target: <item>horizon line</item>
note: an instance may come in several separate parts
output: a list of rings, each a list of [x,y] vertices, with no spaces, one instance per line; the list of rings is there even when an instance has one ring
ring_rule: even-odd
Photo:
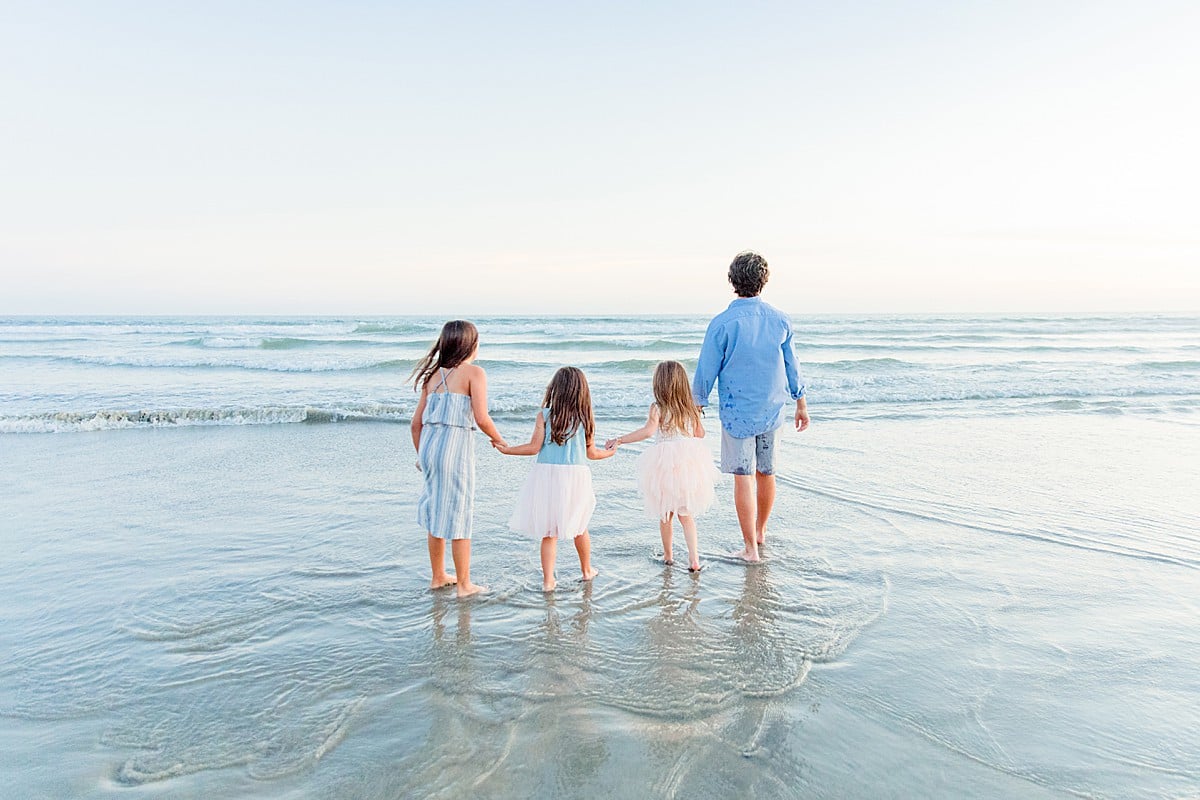
[[[234,311],[170,312],[32,312],[10,313],[0,311],[0,319],[47,319],[51,318],[94,319],[137,318],[143,319],[218,318],[234,317],[249,318],[322,318],[327,319],[378,318],[452,319],[469,317],[491,319],[514,318],[588,319],[609,318],[683,318],[709,316],[716,311],[709,309],[695,312],[614,312],[600,311],[585,313],[549,313],[534,311],[514,312],[452,312],[440,313],[388,312],[263,312]],[[1190,310],[1141,309],[1137,310],[1089,309],[1042,310],[971,310],[869,311],[784,311],[792,316],[832,317],[854,315],[867,317],[900,316],[1062,316],[1100,315],[1105,316],[1200,316],[1200,308]]]

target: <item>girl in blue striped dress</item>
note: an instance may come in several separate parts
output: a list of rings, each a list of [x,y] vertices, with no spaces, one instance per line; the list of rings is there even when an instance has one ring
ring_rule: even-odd
[[[478,351],[478,331],[470,321],[456,320],[445,323],[438,339],[429,352],[415,367],[411,379],[421,394],[411,425],[412,437],[418,456],[417,466],[423,475],[423,485],[417,508],[418,523],[426,530],[432,573],[432,590],[456,584],[458,597],[471,596],[486,589],[470,581],[470,552],[475,476],[474,430],[479,427],[497,447],[505,444],[487,411],[487,380],[485,371],[473,363]],[[455,575],[445,571],[445,542],[450,539]]]
[[[588,526],[596,502],[587,461],[609,458],[617,451],[598,448],[594,441],[594,418],[588,383],[582,371],[573,367],[563,367],[556,372],[546,390],[530,441],[524,445],[496,447],[504,455],[536,455],[537,459],[520,492],[509,527],[540,540],[544,592],[553,591],[556,586],[554,570],[558,539],[572,538],[579,557],[583,581],[590,581],[597,573],[590,563],[590,541]]]

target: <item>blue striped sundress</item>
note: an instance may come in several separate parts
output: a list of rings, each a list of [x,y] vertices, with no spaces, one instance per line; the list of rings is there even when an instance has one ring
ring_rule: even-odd
[[[475,480],[475,459],[473,435],[475,425],[470,396],[451,392],[444,386],[449,373],[442,369],[441,381],[427,399],[422,419],[418,459],[424,479],[417,507],[417,522],[432,536],[444,539],[471,539]]]

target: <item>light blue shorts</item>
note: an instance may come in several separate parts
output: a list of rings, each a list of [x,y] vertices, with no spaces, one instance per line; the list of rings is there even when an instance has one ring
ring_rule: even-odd
[[[741,475],[752,475],[756,472],[766,475],[773,475],[775,471],[775,456],[779,428],[748,438],[734,438],[722,426],[721,449],[721,471],[726,474]]]

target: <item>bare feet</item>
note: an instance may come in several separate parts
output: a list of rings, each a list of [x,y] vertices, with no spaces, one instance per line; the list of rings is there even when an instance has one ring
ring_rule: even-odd
[[[457,593],[458,598],[463,598],[473,596],[487,591],[487,587],[475,584],[465,583],[458,586]]]
[[[662,563],[669,566],[674,564],[674,561],[672,557],[668,555],[664,555],[662,559]]]
[[[598,575],[598,570],[594,568],[591,568],[583,572],[582,581],[586,582],[591,580]]]
[[[430,587],[431,590],[436,590],[448,587],[453,586],[457,583],[457,579],[455,575],[446,573],[434,577],[431,582]]]
[[[748,547],[737,553],[737,557],[749,563],[758,563],[761,559],[756,547],[752,549]]]
[[[552,580],[551,581],[543,583],[543,593],[549,593],[554,591],[556,587],[556,581]]]
[[[701,570],[701,566],[698,560],[689,565],[689,572],[698,572]]]

